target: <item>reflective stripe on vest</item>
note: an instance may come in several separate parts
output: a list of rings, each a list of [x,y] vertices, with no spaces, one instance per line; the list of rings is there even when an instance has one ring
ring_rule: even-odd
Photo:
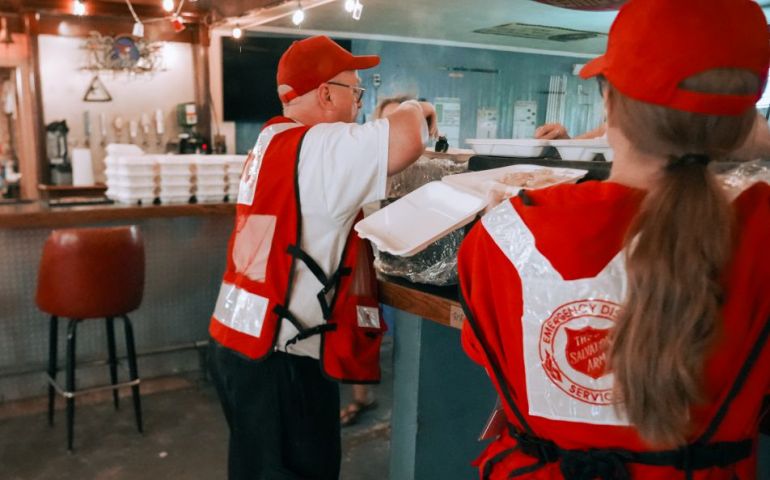
[[[522,343],[529,414],[554,420],[604,425],[627,426],[629,421],[618,416],[613,405],[613,375],[606,372],[606,345],[620,305],[626,294],[626,276],[622,250],[594,279],[564,280],[551,264],[537,249],[534,237],[511,203],[505,202],[483,217],[482,223],[492,239],[511,262],[520,276],[522,289]]]
[[[223,282],[216,303],[214,315],[219,322],[237,331],[255,337],[259,337],[261,333],[269,303],[268,299],[225,282]]]
[[[240,184],[237,204],[252,205],[256,190],[259,173],[261,168],[264,156],[270,143],[274,136],[278,134],[293,128],[301,127],[302,125],[295,123],[279,123],[265,128],[259,135],[257,142],[252,152],[255,158],[248,166],[248,168],[243,172]]]

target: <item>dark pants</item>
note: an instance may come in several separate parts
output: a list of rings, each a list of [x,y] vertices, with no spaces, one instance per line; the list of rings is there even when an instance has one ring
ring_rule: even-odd
[[[341,452],[339,414],[339,384],[323,377],[318,360],[275,352],[262,362],[256,362],[220,345],[212,339],[209,348],[209,367],[230,429],[228,463],[228,479],[233,480],[336,480],[339,476]]]

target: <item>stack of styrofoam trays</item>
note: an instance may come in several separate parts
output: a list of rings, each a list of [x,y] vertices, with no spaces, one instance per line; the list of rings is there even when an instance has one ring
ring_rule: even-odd
[[[210,156],[196,155],[194,160],[195,172],[195,193],[196,199],[199,203],[218,202],[223,202],[226,194],[226,159],[221,156],[210,155]]]
[[[164,155],[158,157],[158,161],[160,177],[160,188],[159,195],[161,203],[170,204],[189,203],[192,193],[193,188],[192,165],[192,160],[191,156],[179,155]]]
[[[106,169],[107,197],[120,203],[133,204],[152,204],[157,195],[157,170],[156,157],[149,155],[121,155],[117,156],[109,155],[105,158]]]
[[[245,162],[247,157],[244,155],[229,155],[227,158],[227,191],[228,197],[231,202],[235,202],[237,199],[241,177]]]

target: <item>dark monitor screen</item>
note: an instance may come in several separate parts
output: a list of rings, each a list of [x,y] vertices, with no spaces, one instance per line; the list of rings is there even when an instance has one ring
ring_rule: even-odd
[[[225,121],[262,122],[282,113],[281,104],[277,96],[276,74],[278,62],[284,51],[298,38],[294,37],[261,37],[245,36],[239,40],[227,37],[222,41],[223,75],[224,116]],[[351,50],[351,40],[335,40],[344,48]]]

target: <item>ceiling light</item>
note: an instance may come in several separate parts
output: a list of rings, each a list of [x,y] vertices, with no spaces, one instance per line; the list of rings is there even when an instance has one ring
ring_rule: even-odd
[[[349,13],[351,13],[355,10],[356,0],[345,0],[344,7],[345,11]]]
[[[238,39],[242,38],[243,33],[241,28],[240,27],[236,25],[233,29],[232,32],[232,37],[236,39]]]
[[[74,15],[81,16],[85,15],[86,11],[85,5],[82,0],[74,0],[73,3],[73,11]]]
[[[172,0],[163,0],[162,4],[162,8],[167,12],[172,12],[174,9],[174,1]]]
[[[363,8],[363,4],[358,0],[354,0],[355,2],[354,8],[352,12],[352,18],[355,20],[360,20],[362,13]]]
[[[304,21],[305,17],[305,13],[303,9],[302,10],[301,5],[300,5],[297,10],[295,10],[292,16],[292,21],[294,25],[298,26]]]
[[[143,23],[139,22],[135,22],[133,26],[132,33],[133,36],[140,38],[144,37],[144,27]]]

